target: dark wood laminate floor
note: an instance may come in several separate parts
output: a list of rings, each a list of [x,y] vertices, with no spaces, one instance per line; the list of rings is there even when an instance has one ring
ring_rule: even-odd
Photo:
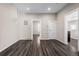
[[[68,45],[71,47],[73,52],[77,55],[78,55],[78,39],[72,39],[72,37]]]
[[[0,53],[1,56],[71,56],[72,55],[72,51],[71,51],[70,47],[56,40],[42,40],[40,41],[40,45],[39,45],[33,41],[31,40],[21,40],[17,42],[3,51]]]

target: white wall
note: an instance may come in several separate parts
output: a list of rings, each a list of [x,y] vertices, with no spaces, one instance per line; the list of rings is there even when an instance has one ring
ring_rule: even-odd
[[[53,39],[51,38],[56,39],[56,34],[57,36],[56,31],[56,20],[51,21],[53,20],[49,20],[48,23],[48,39]]]
[[[47,39],[48,37],[48,24],[51,23],[52,25],[51,26],[54,31],[55,32],[51,32],[55,35],[52,36],[52,39],[56,39],[56,15],[54,14],[28,14],[18,13],[19,18],[20,22],[19,20],[19,26],[20,32],[19,30],[20,33],[20,37],[19,35],[20,39],[32,39],[32,34],[31,36],[32,30],[32,21],[35,20],[40,20],[41,22],[41,39]],[[24,20],[28,21],[28,25],[24,25]]]
[[[79,8],[79,4],[70,4],[68,5],[62,10],[57,14],[57,39],[62,42],[66,41],[64,39],[64,18],[65,14],[66,14],[71,11],[77,8]]]
[[[57,14],[57,40],[61,41],[61,42],[65,43],[64,36],[64,15],[69,12],[77,8],[79,8],[79,4],[75,3],[73,4],[69,4]],[[78,43],[78,45],[79,45],[79,44]]]
[[[72,10],[64,15],[64,31],[66,32],[64,33],[65,35],[64,35],[64,39],[66,44],[67,43],[68,44],[68,40],[67,40],[68,35],[67,35],[69,30],[71,32],[71,37],[72,39],[77,39],[78,40],[78,9],[74,9],[74,10]],[[74,26],[74,28],[71,27]],[[75,26],[74,25],[75,25]],[[76,27],[76,28],[75,28]],[[75,29],[74,28],[75,28]]]
[[[5,49],[17,41],[18,41],[18,33],[17,29],[18,31],[17,26],[18,25],[17,18],[17,11],[15,7],[11,5],[5,4],[1,5],[3,4],[0,4],[0,51],[4,50]]]
[[[31,23],[32,20],[40,20],[41,22],[41,31],[42,29],[41,34],[42,34],[41,37],[43,39],[47,39],[48,37],[48,25],[50,23],[54,25],[51,25],[53,30],[55,30],[54,32],[51,32],[55,35],[52,36],[52,39],[56,39],[56,32],[55,28],[56,30],[56,15],[54,14],[26,14],[18,13],[16,7],[12,5],[6,4],[0,4],[0,52],[5,49],[19,40],[24,39],[31,39],[32,38],[31,31],[32,24]],[[25,20],[29,22],[26,22],[29,24],[25,25],[24,26],[24,22]],[[49,20],[49,23],[48,22]]]
[[[69,28],[67,29],[71,31],[71,38],[74,39],[78,39],[78,20],[73,20],[75,21],[70,21],[69,20],[68,25]],[[76,29],[71,29],[71,25],[76,25],[73,27],[76,27]]]

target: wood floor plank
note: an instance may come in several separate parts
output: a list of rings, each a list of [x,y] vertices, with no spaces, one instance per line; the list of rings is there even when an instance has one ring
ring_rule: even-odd
[[[72,52],[69,46],[62,43],[56,40],[41,40],[40,43],[39,47],[36,41],[28,40],[21,40],[17,42],[6,49],[0,53],[0,56],[71,56],[72,54]]]

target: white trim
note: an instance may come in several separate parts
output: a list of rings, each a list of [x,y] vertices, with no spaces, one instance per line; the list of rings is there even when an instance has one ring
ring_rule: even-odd
[[[26,40],[30,39],[33,40],[30,38],[19,38],[19,40]]]
[[[31,38],[33,41],[33,18],[31,21]]]
[[[12,45],[18,42],[20,40],[18,40],[16,41],[11,44],[7,46],[6,46],[0,50],[1,53],[3,51]]]
[[[67,39],[67,21],[64,16],[64,43],[67,44],[68,44]]]
[[[79,10],[78,12],[78,36],[79,34]],[[78,37],[78,52],[79,50],[79,35]]]
[[[41,40],[55,40],[57,39],[53,39],[44,38],[40,39]]]
[[[47,38],[42,38],[39,40],[50,40]]]

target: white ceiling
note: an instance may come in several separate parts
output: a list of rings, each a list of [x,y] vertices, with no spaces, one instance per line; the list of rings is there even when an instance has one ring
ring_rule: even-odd
[[[56,13],[62,9],[64,8],[62,7],[64,7],[68,4],[64,3],[19,3],[17,4],[13,4],[18,8],[16,9],[20,12],[27,13]],[[48,8],[51,8],[50,12],[49,10],[48,12]],[[29,10],[26,9],[29,8]]]

